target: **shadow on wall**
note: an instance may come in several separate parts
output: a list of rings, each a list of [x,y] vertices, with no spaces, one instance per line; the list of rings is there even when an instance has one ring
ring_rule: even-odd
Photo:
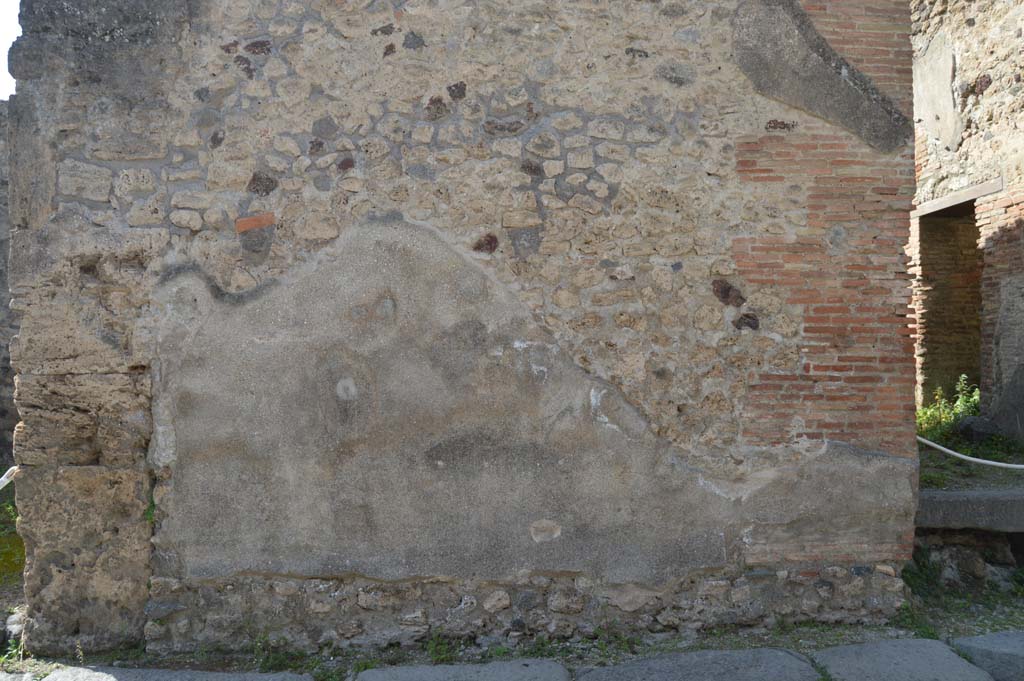
[[[991,368],[987,383],[983,388],[983,411],[994,420],[1001,432],[1018,440],[1024,440],[1024,218],[1018,218],[1001,227],[984,241],[986,268],[983,287],[987,294],[983,307],[983,330],[991,332]]]

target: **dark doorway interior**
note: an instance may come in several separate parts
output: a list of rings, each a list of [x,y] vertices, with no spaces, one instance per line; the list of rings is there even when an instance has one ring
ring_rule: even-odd
[[[974,201],[969,201],[920,218],[920,274],[916,284],[919,310],[918,371],[918,402],[929,403],[933,398],[936,390],[941,388],[947,396],[951,395],[960,375],[966,374],[971,384],[980,384],[980,340],[982,253],[978,246],[979,230],[975,222]]]

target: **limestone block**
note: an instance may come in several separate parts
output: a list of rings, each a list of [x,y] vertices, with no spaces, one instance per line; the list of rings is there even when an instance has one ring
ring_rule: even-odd
[[[102,202],[108,202],[112,184],[112,172],[108,168],[69,159],[60,163],[58,171],[58,189],[62,194],[79,197],[93,201]]]
[[[529,141],[526,145],[526,150],[543,158],[553,159],[561,156],[561,146],[559,140],[555,136],[548,133],[540,133]]]
[[[73,653],[76,640],[86,649],[104,649],[137,641],[141,635],[150,566],[150,525],[145,514],[149,503],[149,478],[142,472],[91,466],[53,467],[29,467],[17,482],[18,507],[21,514],[19,530],[25,540],[27,557],[25,588],[30,605],[25,630],[26,644],[33,650],[54,653]]]
[[[202,229],[203,225],[202,215],[196,211],[190,210],[175,210],[170,213],[169,219],[172,224],[179,227],[193,231],[198,231]]]
[[[18,379],[16,395],[24,423],[16,434],[18,463],[25,465],[84,465],[100,463],[111,466],[135,466],[144,459],[148,445],[151,428],[148,397],[148,376],[135,374],[93,374],[50,376],[23,373]]]
[[[114,186],[115,194],[120,198],[126,198],[133,194],[149,194],[156,190],[156,179],[152,171],[146,168],[133,168],[123,170],[119,173]]]
[[[143,226],[156,225],[162,223],[166,216],[166,206],[167,192],[163,188],[148,197],[134,201],[126,215],[126,220],[130,226]]]

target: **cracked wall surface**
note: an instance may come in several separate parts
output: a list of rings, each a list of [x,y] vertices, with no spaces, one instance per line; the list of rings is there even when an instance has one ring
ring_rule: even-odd
[[[915,85],[918,204],[948,197],[955,192],[994,182],[988,194],[971,201],[979,234],[977,245],[982,264],[979,304],[981,317],[980,382],[983,415],[994,420],[1002,431],[1013,438],[1024,439],[1024,318],[1018,302],[1024,295],[1024,282],[1019,274],[1024,261],[1024,135],[1020,123],[1024,114],[1024,58],[1019,47],[1024,30],[1024,7],[1008,1],[919,0],[913,3],[915,68],[921,77]],[[918,281],[916,297],[923,298],[919,240],[921,232],[916,222],[910,252]]]
[[[142,641],[153,651],[243,645],[260,635],[303,649],[416,640],[433,632],[504,637],[584,635],[609,616],[652,631],[769,618],[876,621],[903,602],[897,564],[910,554],[914,505],[913,388],[904,257],[914,169],[901,122],[909,109],[909,16],[900,2],[554,3],[252,1],[100,2],[83,8],[37,0],[22,3],[23,36],[10,57],[20,87],[12,105],[12,290],[23,324],[12,349],[21,415],[14,451],[27,470],[17,489],[27,550],[28,646],[35,650],[98,649]],[[798,45],[785,53],[743,21],[753,10],[800,27]],[[853,31],[883,46],[864,54],[842,42]],[[819,74],[800,91],[789,76],[803,68]],[[846,103],[838,110],[812,106],[831,97]]]

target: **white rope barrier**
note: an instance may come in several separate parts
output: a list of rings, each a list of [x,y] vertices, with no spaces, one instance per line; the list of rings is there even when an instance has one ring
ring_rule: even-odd
[[[1017,470],[1024,470],[1024,465],[1003,463],[976,458],[964,455],[930,441],[918,435],[917,440],[926,445],[951,456],[973,463],[1006,469]]]
[[[7,486],[11,482],[12,482],[20,470],[19,466],[14,466],[9,469],[0,479],[0,490]]]

